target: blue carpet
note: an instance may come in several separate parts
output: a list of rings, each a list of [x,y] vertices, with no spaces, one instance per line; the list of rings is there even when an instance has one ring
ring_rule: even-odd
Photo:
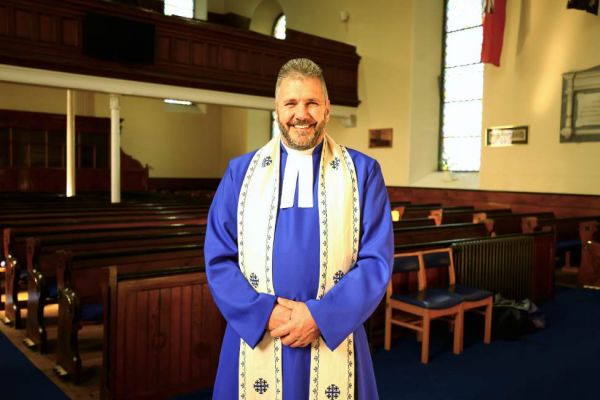
[[[600,359],[600,291],[562,289],[557,292],[555,299],[541,306],[546,318],[546,328],[512,341],[494,340],[489,346],[482,343],[482,327],[477,326],[477,338],[472,334],[473,328],[468,326],[464,352],[458,356],[452,354],[449,334],[434,338],[432,342],[432,355],[428,365],[420,365],[420,344],[409,338],[397,341],[390,352],[378,350],[373,357],[381,399],[423,400],[436,399],[444,400],[495,399],[529,400],[538,399],[600,399],[597,391],[598,363]]]
[[[6,337],[1,331],[0,333],[0,381],[2,384],[0,391],[0,399],[14,400],[42,398],[46,400],[57,400],[68,399],[63,392],[25,357]]]

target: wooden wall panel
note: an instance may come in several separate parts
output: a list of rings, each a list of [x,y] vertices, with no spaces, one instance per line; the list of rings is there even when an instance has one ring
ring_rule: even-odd
[[[74,19],[66,18],[62,18],[62,44],[67,46],[80,47],[80,33],[81,29],[80,26],[80,22]]]
[[[172,57],[170,56],[171,50],[171,38],[167,36],[161,35],[157,37],[156,53],[155,54],[156,59],[162,61],[167,61]]]
[[[173,57],[171,61],[174,61],[175,63],[188,64],[190,63],[190,45],[189,41],[185,39],[175,38],[173,41]]]
[[[18,166],[14,164],[0,168],[0,192],[18,191],[23,192],[43,192],[64,193],[66,186],[66,174],[65,169],[58,165],[49,162],[46,168],[28,164]],[[7,128],[17,130],[30,130],[42,132],[66,132],[66,116],[58,114],[42,113],[7,110],[0,110],[0,128]],[[76,173],[76,187],[78,192],[110,192],[110,166],[97,164],[95,168],[84,168],[85,164],[79,164]],[[123,191],[146,191],[148,187],[148,168],[125,153],[121,151],[121,187]],[[106,118],[82,116],[76,116],[76,131],[80,134],[102,134],[106,136],[106,149],[108,149],[110,130],[110,119]],[[13,155],[17,151],[15,142],[11,146]],[[44,149],[48,153],[48,146]]]
[[[14,14],[15,24],[15,35],[17,38],[28,39],[35,39],[34,30],[34,14],[33,12],[17,9]]]
[[[59,26],[58,18],[48,15],[40,15],[40,40],[43,42],[58,44],[58,24]]]
[[[203,43],[197,42],[195,41],[191,43],[191,64],[195,66],[203,66],[205,63],[205,47]]]
[[[0,5],[0,35],[8,35],[9,31],[9,17],[8,13],[9,11],[8,7]]]
[[[513,212],[540,212],[549,211],[554,212],[556,216],[584,216],[600,214],[600,196],[552,193],[515,192],[501,191],[431,188],[403,187],[388,187],[388,191],[391,201],[400,201],[407,200],[413,203],[429,203],[436,202],[448,206],[471,205],[481,209],[490,208],[511,208]]]
[[[301,56],[311,58],[321,65],[328,80],[329,95],[333,104],[358,106],[357,74],[360,57],[353,46],[290,30],[290,39],[283,41],[247,30],[231,28],[205,22],[170,17],[123,4],[93,0],[65,0],[57,3],[39,0],[5,0],[0,8],[0,63],[118,78],[271,97],[278,70],[287,59]],[[109,61],[83,55],[82,25],[85,15],[90,12],[153,25],[155,30],[154,63],[141,65],[128,64],[124,61]]]

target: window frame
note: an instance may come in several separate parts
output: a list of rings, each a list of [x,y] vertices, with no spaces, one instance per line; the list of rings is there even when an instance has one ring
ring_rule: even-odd
[[[438,171],[445,171],[450,169],[443,157],[445,136],[444,135],[445,110],[446,98],[445,91],[447,79],[446,74],[446,60],[447,54],[446,50],[448,37],[447,27],[448,9],[448,4],[449,0],[444,0],[442,27],[442,45],[441,47],[442,53],[440,69],[441,73],[438,81],[439,87],[439,113],[439,129],[438,152]],[[475,170],[452,169],[453,172],[469,173],[479,173],[481,166],[481,159],[478,168]],[[482,126],[479,128],[479,135],[480,143],[479,154],[481,154]],[[470,29],[479,26],[483,27],[483,7],[482,10],[482,20],[480,25],[476,25],[463,29]],[[483,106],[483,93],[481,100]],[[480,60],[478,64],[482,64]]]

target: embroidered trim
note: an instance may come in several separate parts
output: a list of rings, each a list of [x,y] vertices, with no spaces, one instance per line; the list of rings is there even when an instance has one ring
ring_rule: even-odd
[[[322,236],[323,241],[322,244],[323,253],[322,254],[321,275],[320,282],[321,280],[320,291],[317,296],[317,299],[320,299],[324,296],[326,288],[326,281],[328,261],[328,230],[327,207],[327,196],[325,182],[325,167],[323,162],[324,154],[324,150],[321,155],[321,169],[319,183],[320,181],[321,207],[319,218],[320,218],[320,225],[323,229]]]
[[[240,358],[241,358],[240,363],[240,377],[239,381],[240,389],[240,398],[245,400],[246,396],[246,387],[245,383],[246,369],[246,344],[242,339],[240,342],[241,351]]]
[[[330,384],[325,391],[325,394],[328,399],[334,400],[338,399],[341,393],[339,387],[334,384]]]
[[[252,286],[256,289],[258,288],[259,284],[259,280],[258,276],[254,273],[251,273],[250,276],[250,282]]]
[[[266,156],[262,161],[262,166],[263,168],[271,165],[272,164],[272,160],[271,156]]]
[[[350,269],[353,268],[357,261],[358,250],[359,240],[359,206],[360,208],[358,189],[357,185],[358,181],[356,176],[356,172],[353,165],[351,158],[348,153],[346,147],[341,146],[343,156],[347,165],[351,175],[353,196],[353,240],[352,263]]]
[[[330,163],[330,165],[334,170],[338,170],[339,168],[340,163],[340,159],[336,156]]]
[[[267,241],[265,257],[265,270],[266,286],[268,294],[273,294],[274,290],[271,279],[272,275],[271,272],[272,266],[272,262],[271,258],[274,239],[275,219],[275,214],[277,210],[277,205],[279,189],[278,181],[276,181],[272,195],[269,216],[267,234]]]
[[[256,380],[254,384],[254,388],[256,392],[262,395],[263,394],[267,391],[269,387],[268,383],[265,379],[261,378],[260,378]]]
[[[249,183],[253,175],[256,170],[257,165],[260,158],[260,152],[257,152],[254,156],[250,164],[249,169],[245,177],[240,195],[240,203],[238,207],[239,212],[238,217],[238,225],[239,223],[238,233],[240,237],[239,242],[239,263],[240,269],[243,275],[246,276],[245,264],[244,255],[244,239],[243,235],[244,229],[244,219]]]
[[[333,279],[335,284],[339,283],[339,281],[343,278],[344,274],[343,271],[339,270],[334,274]]]
[[[313,359],[314,363],[311,363],[314,373],[313,384],[314,382],[314,387],[312,392],[313,396],[313,400],[318,400],[318,394],[319,381],[318,376],[320,356],[320,342],[321,342],[320,338],[317,338],[314,343],[313,349],[314,351],[314,355]]]
[[[346,340],[347,344],[347,351],[348,357],[347,361],[348,369],[348,380],[347,384],[348,388],[348,400],[352,400],[354,391],[353,385],[354,379],[353,351],[354,347],[353,346],[353,341],[352,336]]]

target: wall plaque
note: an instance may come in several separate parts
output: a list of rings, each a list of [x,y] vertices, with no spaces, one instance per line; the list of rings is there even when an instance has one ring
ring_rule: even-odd
[[[571,72],[563,74],[561,118],[560,142],[573,142],[600,141],[600,65],[587,70]]]

